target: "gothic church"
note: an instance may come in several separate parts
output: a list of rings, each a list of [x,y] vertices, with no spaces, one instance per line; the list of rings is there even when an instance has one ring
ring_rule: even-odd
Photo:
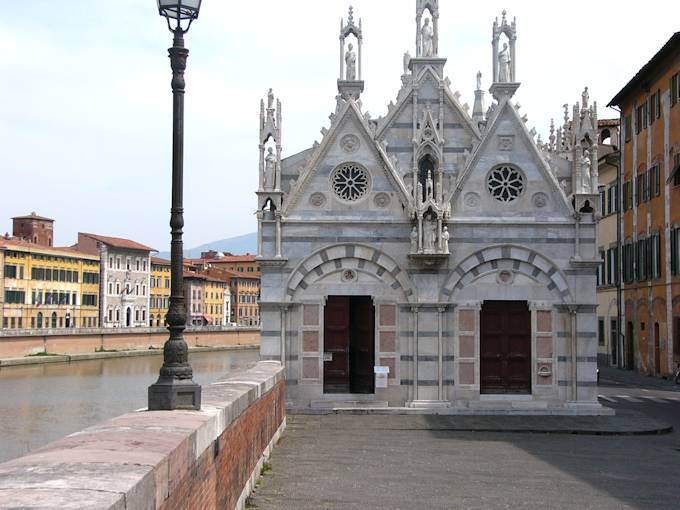
[[[348,20],[341,22],[338,91],[329,127],[322,129],[323,139],[297,154],[282,158],[282,109],[271,90],[261,104],[258,209],[258,259],[262,268],[262,358],[285,363],[288,404],[301,408],[374,407],[417,408],[441,413],[494,412],[604,413],[597,401],[596,364],[596,225],[599,203],[597,192],[597,114],[586,98],[575,109],[571,126],[545,144],[535,140],[512,98],[520,84],[516,75],[516,22],[503,15],[492,24],[493,65],[490,108],[485,108],[480,74],[471,113],[444,73],[445,59],[439,55],[439,0],[416,0],[416,55],[405,54],[401,88],[384,117],[372,118],[362,110],[362,25],[350,8]]]

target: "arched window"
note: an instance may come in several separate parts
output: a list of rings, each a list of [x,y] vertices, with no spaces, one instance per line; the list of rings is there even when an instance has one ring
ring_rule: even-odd
[[[120,283],[121,282],[116,282],[116,294],[119,295],[121,290]]]
[[[116,323],[119,323],[120,321],[120,309],[118,308],[116,308],[115,314],[116,318],[115,319]]]
[[[126,327],[131,327],[132,323],[132,312],[131,308],[128,307],[126,311],[126,323],[125,321]]]
[[[422,197],[423,201],[427,201],[428,187],[428,176],[432,179],[431,183],[432,187],[432,195],[435,196],[436,184],[436,161],[430,154],[426,154],[419,160],[418,167],[418,181],[422,187]]]
[[[38,329],[42,329],[43,327],[43,316],[42,312],[39,312],[37,316],[37,327]]]
[[[57,316],[56,312],[53,312],[51,316],[51,327],[53,328],[57,328]]]

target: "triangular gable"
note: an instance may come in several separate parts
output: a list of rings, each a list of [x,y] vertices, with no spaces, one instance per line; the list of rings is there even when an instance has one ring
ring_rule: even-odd
[[[425,66],[414,80],[400,91],[399,98],[396,104],[382,120],[376,134],[376,139],[381,139],[392,124],[399,116],[406,105],[411,104],[414,90],[425,80],[430,79],[438,84],[440,79],[433,67],[429,66]],[[473,133],[477,140],[481,140],[481,134],[477,125],[465,111],[455,97],[449,86],[447,84],[444,88],[444,95],[445,101],[463,121],[468,129]],[[401,92],[406,88],[408,92]]]
[[[402,181],[399,177],[384,148],[376,142],[367,122],[355,101],[350,99],[346,102],[335,116],[331,126],[321,142],[316,148],[310,160],[301,173],[299,178],[290,193],[290,197],[285,206],[283,212],[284,216],[290,213],[299,200],[312,177],[316,168],[326,155],[331,145],[335,142],[337,135],[348,121],[353,120],[360,128],[364,137],[377,160],[382,164],[382,168],[388,180],[394,187],[403,205],[408,208],[409,202],[408,193]]]
[[[529,149],[539,171],[550,186],[553,193],[557,193],[559,204],[563,206],[565,214],[573,211],[567,198],[561,189],[557,180],[536,145],[524,122],[509,98],[504,98],[495,108],[484,136],[471,155],[457,183],[451,200],[455,200],[464,188],[471,175],[475,170],[480,159],[489,149],[489,144],[495,140],[499,124],[504,117],[509,115],[513,123],[519,127],[518,132]]]

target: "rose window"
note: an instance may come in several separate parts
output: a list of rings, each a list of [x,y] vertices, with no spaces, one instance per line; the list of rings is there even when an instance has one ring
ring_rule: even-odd
[[[331,176],[331,181],[333,190],[337,197],[343,200],[353,202],[365,196],[368,190],[369,184],[369,179],[367,171],[362,167],[355,163],[346,163],[337,168]]]
[[[488,177],[488,189],[490,193],[495,199],[506,203],[515,200],[524,191],[524,178],[520,170],[508,165],[503,165],[493,170]]]

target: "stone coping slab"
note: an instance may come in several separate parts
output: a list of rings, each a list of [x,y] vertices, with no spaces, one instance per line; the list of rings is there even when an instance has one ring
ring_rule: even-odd
[[[339,423],[358,419],[355,415],[380,415],[373,420],[362,425],[369,428],[397,430],[431,430],[473,432],[495,432],[606,435],[646,435],[671,433],[674,429],[671,425],[648,417],[644,414],[628,410],[617,410],[616,415],[596,416],[530,415],[497,414],[491,415],[453,415],[412,412],[407,414],[403,413],[390,413],[388,409],[377,408],[373,409],[354,408],[350,409],[308,410],[289,411],[289,414],[324,415],[347,415],[339,419]]]
[[[159,508],[179,481],[191,470],[196,461],[246,409],[283,380],[283,371],[280,362],[263,361],[246,370],[233,373],[204,388],[202,409],[198,411],[141,411],[120,416],[55,441],[22,457],[0,464],[0,508],[5,509],[145,509]]]

